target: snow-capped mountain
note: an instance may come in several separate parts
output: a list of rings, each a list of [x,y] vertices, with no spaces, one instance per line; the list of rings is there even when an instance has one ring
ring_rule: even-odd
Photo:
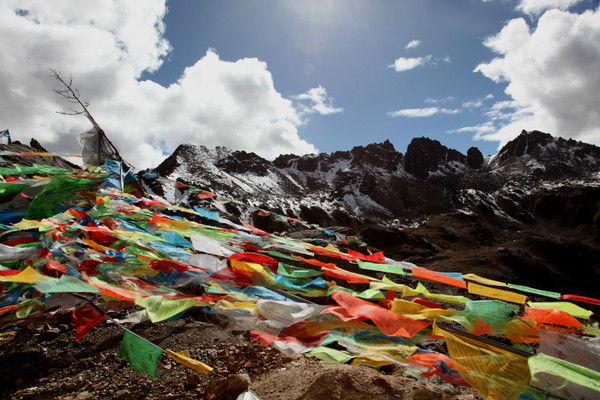
[[[470,211],[476,206],[488,207],[496,214],[518,219],[530,218],[524,210],[517,211],[515,205],[523,200],[524,196],[540,188],[572,184],[574,179],[589,182],[594,181],[600,166],[600,147],[555,137],[537,131],[523,132],[517,138],[506,144],[488,165],[478,148],[470,148],[466,155],[427,138],[414,138],[404,155],[398,152],[390,142],[355,147],[351,150],[300,156],[283,154],[271,162],[252,153],[230,150],[224,147],[209,148],[201,145],[184,144],[153,171],[160,176],[241,200],[255,206],[323,225],[360,225],[413,219],[456,210]],[[171,201],[195,204],[196,200],[193,194],[164,181],[159,185],[147,180],[150,189]]]

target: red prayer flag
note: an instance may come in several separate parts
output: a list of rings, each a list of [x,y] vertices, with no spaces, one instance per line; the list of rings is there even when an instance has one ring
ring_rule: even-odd
[[[262,236],[266,236],[270,235],[268,233],[264,231],[254,227],[247,223],[241,220],[240,219],[241,224],[245,227],[251,230],[255,235]]]
[[[208,191],[202,191],[197,194],[198,199],[206,199],[218,196],[216,194]]]
[[[370,255],[366,255],[354,250],[350,249],[348,249],[348,254],[357,258],[363,261],[378,263],[383,263],[385,262],[384,257],[385,259],[383,252],[378,252]]]
[[[92,329],[106,318],[103,314],[90,304],[86,304],[73,310],[71,314],[72,320],[75,326],[76,331],[75,340],[78,342]]]
[[[347,314],[356,318],[369,318],[385,335],[392,336],[399,336],[411,338],[417,333],[431,324],[421,320],[416,320],[396,314],[382,307],[368,301],[360,299],[350,294],[343,291],[336,291],[331,296]]]

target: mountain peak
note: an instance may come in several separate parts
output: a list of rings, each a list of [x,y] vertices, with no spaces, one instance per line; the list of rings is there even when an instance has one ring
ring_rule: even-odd
[[[531,131],[523,130],[516,138],[508,142],[491,162],[492,167],[525,174],[533,173],[548,178],[571,177],[589,173],[600,169],[600,147],[570,139],[566,139],[535,130]]]

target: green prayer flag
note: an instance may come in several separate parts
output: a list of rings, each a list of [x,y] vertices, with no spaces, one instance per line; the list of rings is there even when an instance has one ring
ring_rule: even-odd
[[[476,301],[468,301],[465,306],[465,309],[460,313],[468,317],[478,317],[482,319],[493,327],[498,327],[503,326],[508,322],[514,319],[519,310],[518,306],[498,300],[480,300]]]
[[[273,257],[286,259],[292,261],[297,261],[299,260],[287,254],[275,251],[270,251],[260,250],[257,252],[262,253],[269,255]]]
[[[536,355],[528,358],[528,363],[531,373],[531,385],[541,389],[555,396],[563,398],[579,398],[584,399],[600,398],[600,372],[595,371],[577,364],[576,364],[540,353]]]
[[[145,308],[151,321],[154,323],[165,320],[182,312],[196,305],[196,301],[192,299],[171,300],[161,296],[151,296],[147,297],[137,297],[134,303]]]
[[[34,285],[35,289],[43,293],[98,293],[99,289],[91,285],[72,276],[66,275],[62,275],[59,279],[53,278],[48,278]]]
[[[27,188],[31,186],[30,184],[26,184],[16,183],[8,182],[10,183],[1,182],[0,185],[0,196],[4,196],[13,195],[19,193],[20,193]]]
[[[215,229],[211,229],[193,228],[194,232],[197,232],[203,235],[213,239],[221,241],[225,241],[231,239],[235,234],[231,232]]]
[[[316,348],[310,352],[305,354],[308,357],[316,357],[328,363],[336,363],[343,364],[356,357],[355,355],[352,355],[346,352],[322,346]]]
[[[279,262],[278,267],[277,273],[289,279],[293,279],[312,278],[322,275],[322,272],[320,271],[309,269],[305,269],[299,268],[286,264]]]
[[[331,295],[334,291],[343,291],[351,294],[356,297],[366,299],[385,299],[385,297],[380,290],[376,289],[367,289],[361,292],[358,292],[348,288],[339,286],[331,286],[327,291],[327,295]]]
[[[46,165],[35,164],[32,166],[25,166],[17,164],[10,168],[0,168],[0,175],[34,175],[32,174],[47,175],[62,174],[73,173],[73,171],[52,166]]]
[[[375,263],[362,261],[358,259],[356,259],[358,266],[362,269],[376,271],[380,272],[397,274],[402,275],[411,275],[405,271],[402,266],[396,265]]]
[[[430,293],[424,285],[420,281],[414,290],[420,293],[424,297],[433,301],[438,301],[453,304],[465,304],[471,300],[463,296],[457,295],[448,295],[444,294]]]
[[[162,350],[153,344],[134,335],[126,331],[124,335],[118,355],[118,357],[127,361],[132,368],[156,378],[156,371],[158,361],[163,352]]]
[[[509,283],[508,286],[509,288],[517,290],[522,292],[534,294],[547,297],[558,299],[561,297],[561,294],[556,292],[542,290],[529,287],[520,285],[513,284]]]
[[[30,204],[25,214],[25,218],[30,220],[47,218],[59,213],[61,208],[59,206],[62,201],[72,198],[74,192],[88,188],[100,184],[97,180],[78,178],[66,175],[55,176],[34,199]]]

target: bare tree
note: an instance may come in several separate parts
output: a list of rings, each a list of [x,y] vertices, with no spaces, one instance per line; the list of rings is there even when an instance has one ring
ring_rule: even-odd
[[[58,89],[53,89],[53,91],[65,99],[69,106],[67,107],[68,111],[57,111],[57,113],[65,115],[84,115],[92,124],[97,135],[97,141],[95,146],[97,149],[96,159],[97,163],[102,164],[104,159],[114,159],[120,161],[131,169],[131,165],[123,160],[118,151],[88,110],[89,102],[81,97],[80,93],[73,85],[72,76],[69,74],[68,80],[63,77],[60,71],[50,68],[51,75],[62,87]]]
[[[51,76],[61,84],[63,88],[61,89],[53,89],[53,91],[65,99],[70,105],[79,105],[82,110],[76,110],[69,106],[67,111],[57,111],[57,113],[65,115],[85,115],[87,118],[97,130],[102,131],[101,129],[87,108],[89,106],[89,102],[81,98],[79,91],[75,88],[73,86],[72,76],[70,74],[68,81],[63,78],[60,72],[50,67]]]

